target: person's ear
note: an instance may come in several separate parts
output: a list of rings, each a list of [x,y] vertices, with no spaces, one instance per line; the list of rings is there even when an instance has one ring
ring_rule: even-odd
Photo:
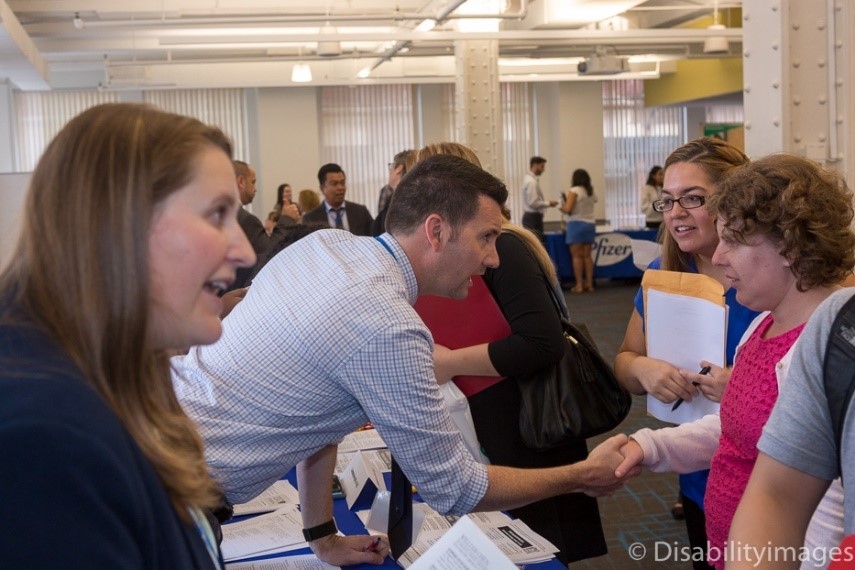
[[[423,225],[427,239],[432,251],[438,251],[447,240],[446,231],[446,225],[440,214],[432,214],[428,216]]]

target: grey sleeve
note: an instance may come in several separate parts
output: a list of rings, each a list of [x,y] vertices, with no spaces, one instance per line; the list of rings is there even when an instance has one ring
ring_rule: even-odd
[[[848,288],[837,292],[823,302],[817,309],[805,327],[795,347],[792,362],[769,420],[758,443],[759,450],[780,462],[820,479],[831,480],[838,476],[834,439],[824,386],[822,370],[828,337],[833,321],[844,303],[855,293],[855,288]]]

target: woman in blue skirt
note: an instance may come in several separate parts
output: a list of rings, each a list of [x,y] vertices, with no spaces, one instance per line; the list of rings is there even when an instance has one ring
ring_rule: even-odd
[[[597,199],[593,192],[590,176],[586,170],[578,169],[573,172],[570,189],[565,198],[561,211],[569,216],[566,228],[565,242],[568,246],[572,260],[575,285],[571,288],[571,292],[578,293],[585,291],[593,291],[593,273],[594,265],[592,255],[592,246],[595,239],[595,226],[594,209]]]

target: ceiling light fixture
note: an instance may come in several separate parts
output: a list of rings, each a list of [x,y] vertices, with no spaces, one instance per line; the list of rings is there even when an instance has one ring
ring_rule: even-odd
[[[710,36],[704,41],[703,52],[706,54],[727,52],[729,49],[729,43],[727,37],[723,36]],[[706,29],[716,31],[726,30],[725,26],[719,23],[718,0],[714,0],[714,5],[713,24]]]
[[[299,53],[300,61],[292,67],[291,81],[295,83],[306,83],[312,81],[312,72],[310,66],[302,62],[302,48],[300,48]]]
[[[295,83],[306,83],[312,81],[312,73],[311,69],[309,65],[304,63],[298,63],[293,66],[292,70],[291,81]]]

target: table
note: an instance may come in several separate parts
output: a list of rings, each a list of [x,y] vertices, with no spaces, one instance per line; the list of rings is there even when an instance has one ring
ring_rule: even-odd
[[[333,500],[334,517],[339,530],[345,535],[363,534],[367,533],[360,519],[347,506],[346,500],[342,498]],[[566,570],[566,566],[560,563],[556,557],[547,561],[536,564],[525,564],[525,570]],[[349,566],[345,568],[359,570],[369,570],[379,568],[401,568],[397,563],[387,556],[382,565],[360,564]],[[244,561],[253,561],[270,560],[282,557],[307,554],[311,554],[311,550],[307,548],[285,553],[254,557],[250,558]],[[288,480],[296,487],[296,472],[293,468],[284,478]],[[248,515],[243,517],[236,517],[235,520],[243,520],[254,515]],[[416,494],[415,498],[419,500]]]
[[[639,229],[601,232],[597,234],[592,250],[592,255],[594,259],[594,278],[626,279],[639,278],[644,274],[633,263],[630,239],[638,239],[652,241],[656,241],[658,230]],[[545,236],[547,250],[557,269],[559,280],[563,283],[574,282],[571,257],[562,232],[547,232]]]

